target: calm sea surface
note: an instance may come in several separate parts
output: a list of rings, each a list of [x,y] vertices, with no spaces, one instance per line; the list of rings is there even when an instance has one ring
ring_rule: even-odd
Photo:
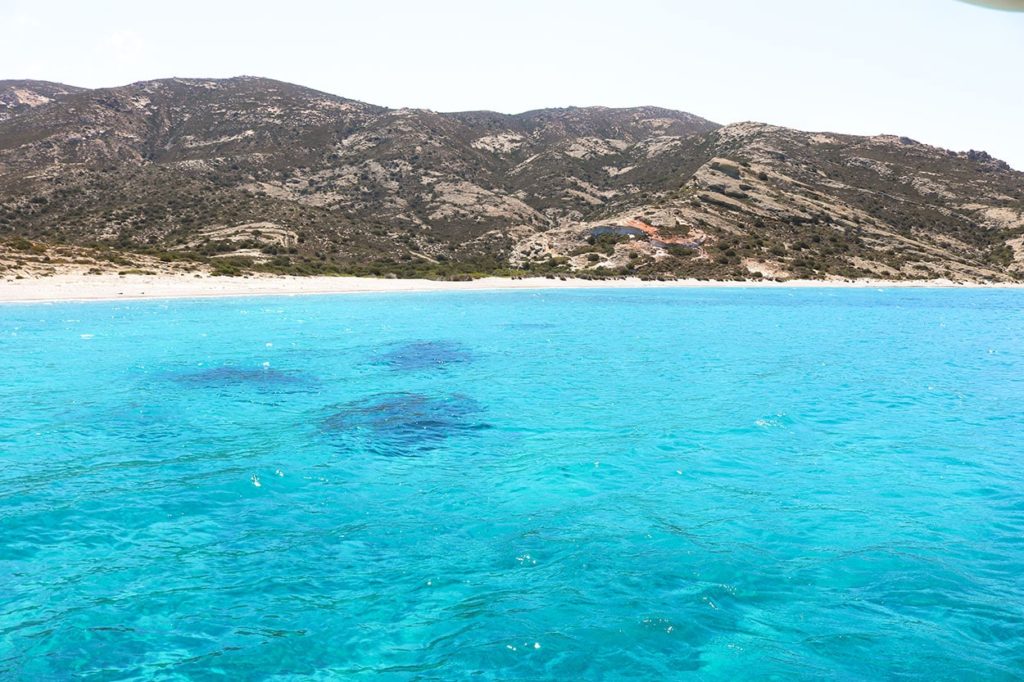
[[[0,306],[0,680],[326,679],[383,673],[395,679],[738,679],[1012,679],[1024,676],[1024,292],[987,290],[679,289],[379,295]]]

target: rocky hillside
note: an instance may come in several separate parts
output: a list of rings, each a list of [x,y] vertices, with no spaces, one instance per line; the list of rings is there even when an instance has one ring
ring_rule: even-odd
[[[29,80],[0,80],[0,122],[33,108],[49,103],[62,96],[82,91],[83,89],[52,82]]]
[[[1024,277],[1024,175],[983,152],[951,152],[893,136],[863,137],[805,132],[754,123],[721,126],[691,114],[655,108],[568,108],[509,115],[486,112],[445,114],[422,110],[387,109],[280,82],[248,77],[223,80],[168,79],[94,91],[35,81],[0,81],[0,267],[15,275],[32,265],[70,258],[82,264],[201,267],[228,274],[245,271],[451,276],[488,272],[612,276],[626,274],[719,278],[870,277],[1006,281]]]

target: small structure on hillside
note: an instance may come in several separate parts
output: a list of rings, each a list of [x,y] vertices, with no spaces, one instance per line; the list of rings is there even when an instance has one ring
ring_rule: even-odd
[[[590,237],[598,238],[605,235],[626,236],[635,238],[640,237],[646,238],[648,236],[647,232],[640,228],[609,225],[593,227],[588,233]]]

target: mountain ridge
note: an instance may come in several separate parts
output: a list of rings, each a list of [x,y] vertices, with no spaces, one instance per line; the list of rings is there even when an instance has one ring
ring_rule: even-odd
[[[0,133],[0,238],[72,247],[230,273],[251,270],[445,276],[491,272],[522,272],[604,277],[626,274],[717,278],[874,277],[1009,281],[1024,275],[1024,175],[982,151],[950,152],[900,136],[807,132],[755,122],[721,125],[692,114],[656,107],[562,107],[508,114],[484,111],[448,112],[387,108],[272,79],[249,76],[226,79],[170,78],[90,90],[40,81],[0,81]],[[0,253],[0,266],[19,273],[30,257]]]

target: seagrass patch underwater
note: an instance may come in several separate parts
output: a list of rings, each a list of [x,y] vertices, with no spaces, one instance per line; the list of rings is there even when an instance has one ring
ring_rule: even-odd
[[[1005,290],[706,289],[578,290],[195,300],[0,306],[0,679],[331,679],[372,672],[413,679],[535,679],[696,678],[986,679],[1019,677],[1024,667],[1024,292]]]

